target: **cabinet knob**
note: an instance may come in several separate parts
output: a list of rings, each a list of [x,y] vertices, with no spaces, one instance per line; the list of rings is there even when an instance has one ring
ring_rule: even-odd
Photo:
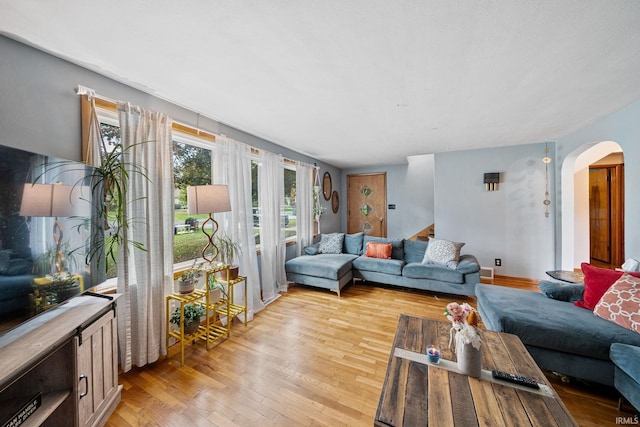
[[[86,396],[87,396],[88,392],[88,377],[85,375],[80,375],[79,379],[79,383],[80,382],[84,380],[85,384],[85,391],[80,393],[79,397],[81,399]]]

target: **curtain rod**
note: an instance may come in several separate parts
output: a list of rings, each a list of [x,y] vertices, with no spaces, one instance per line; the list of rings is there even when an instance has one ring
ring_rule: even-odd
[[[93,98],[97,98],[117,105],[118,101],[110,98],[105,97],[101,95],[97,95],[94,89],[78,84],[75,88],[75,93],[78,95],[87,95],[90,101]],[[193,126],[175,121],[173,122],[177,124],[186,128],[190,128],[195,130],[198,134],[202,132],[206,134],[212,135],[215,141],[215,133],[208,131],[199,129],[196,125],[195,129]],[[285,163],[302,164],[306,164],[305,162],[289,159],[283,156]],[[260,150],[254,147],[250,146],[253,153],[256,154],[260,152]],[[315,161],[313,167],[318,170],[320,169]],[[199,120],[200,113],[196,113],[198,118],[197,117],[198,122]],[[220,136],[226,136],[222,134]]]

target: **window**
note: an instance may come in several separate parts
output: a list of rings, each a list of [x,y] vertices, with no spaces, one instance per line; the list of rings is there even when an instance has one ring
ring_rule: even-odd
[[[294,166],[288,166],[283,169],[284,177],[284,197],[281,203],[280,213],[281,215],[281,225],[284,229],[285,241],[294,241],[297,234],[296,222],[297,224],[296,201],[296,171]],[[259,246],[260,240],[261,210],[259,206],[258,195],[258,174],[259,162],[252,161],[251,173],[252,175],[252,199],[253,219],[254,233],[256,245]]]
[[[187,213],[187,186],[211,184],[212,158],[212,153],[211,149],[187,143],[186,138],[174,134],[173,152],[174,156],[174,257],[174,264],[176,264],[195,259],[202,256],[202,249],[208,244],[208,238],[203,232],[201,227],[203,222],[209,217],[205,214],[195,215]]]
[[[283,204],[281,208],[282,222],[282,226],[284,226],[285,232],[285,240],[292,240],[296,238],[296,171],[293,167],[288,166],[284,168],[284,197]]]

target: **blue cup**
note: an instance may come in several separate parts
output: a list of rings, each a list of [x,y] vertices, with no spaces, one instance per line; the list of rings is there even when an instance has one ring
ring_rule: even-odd
[[[436,346],[432,345],[427,348],[427,354],[429,362],[434,364],[438,364],[440,360],[440,349]]]

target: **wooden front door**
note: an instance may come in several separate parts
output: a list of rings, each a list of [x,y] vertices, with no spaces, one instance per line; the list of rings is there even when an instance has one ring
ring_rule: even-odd
[[[589,168],[589,189],[590,255],[592,263],[605,267],[613,268],[618,267],[624,262],[624,200],[623,165],[615,166],[593,167]]]
[[[367,235],[383,237],[387,237],[387,221],[386,206],[387,202],[386,193],[386,173],[372,173],[370,174],[353,174],[347,175],[347,205],[348,209],[347,214],[347,233],[354,233],[362,231]]]

